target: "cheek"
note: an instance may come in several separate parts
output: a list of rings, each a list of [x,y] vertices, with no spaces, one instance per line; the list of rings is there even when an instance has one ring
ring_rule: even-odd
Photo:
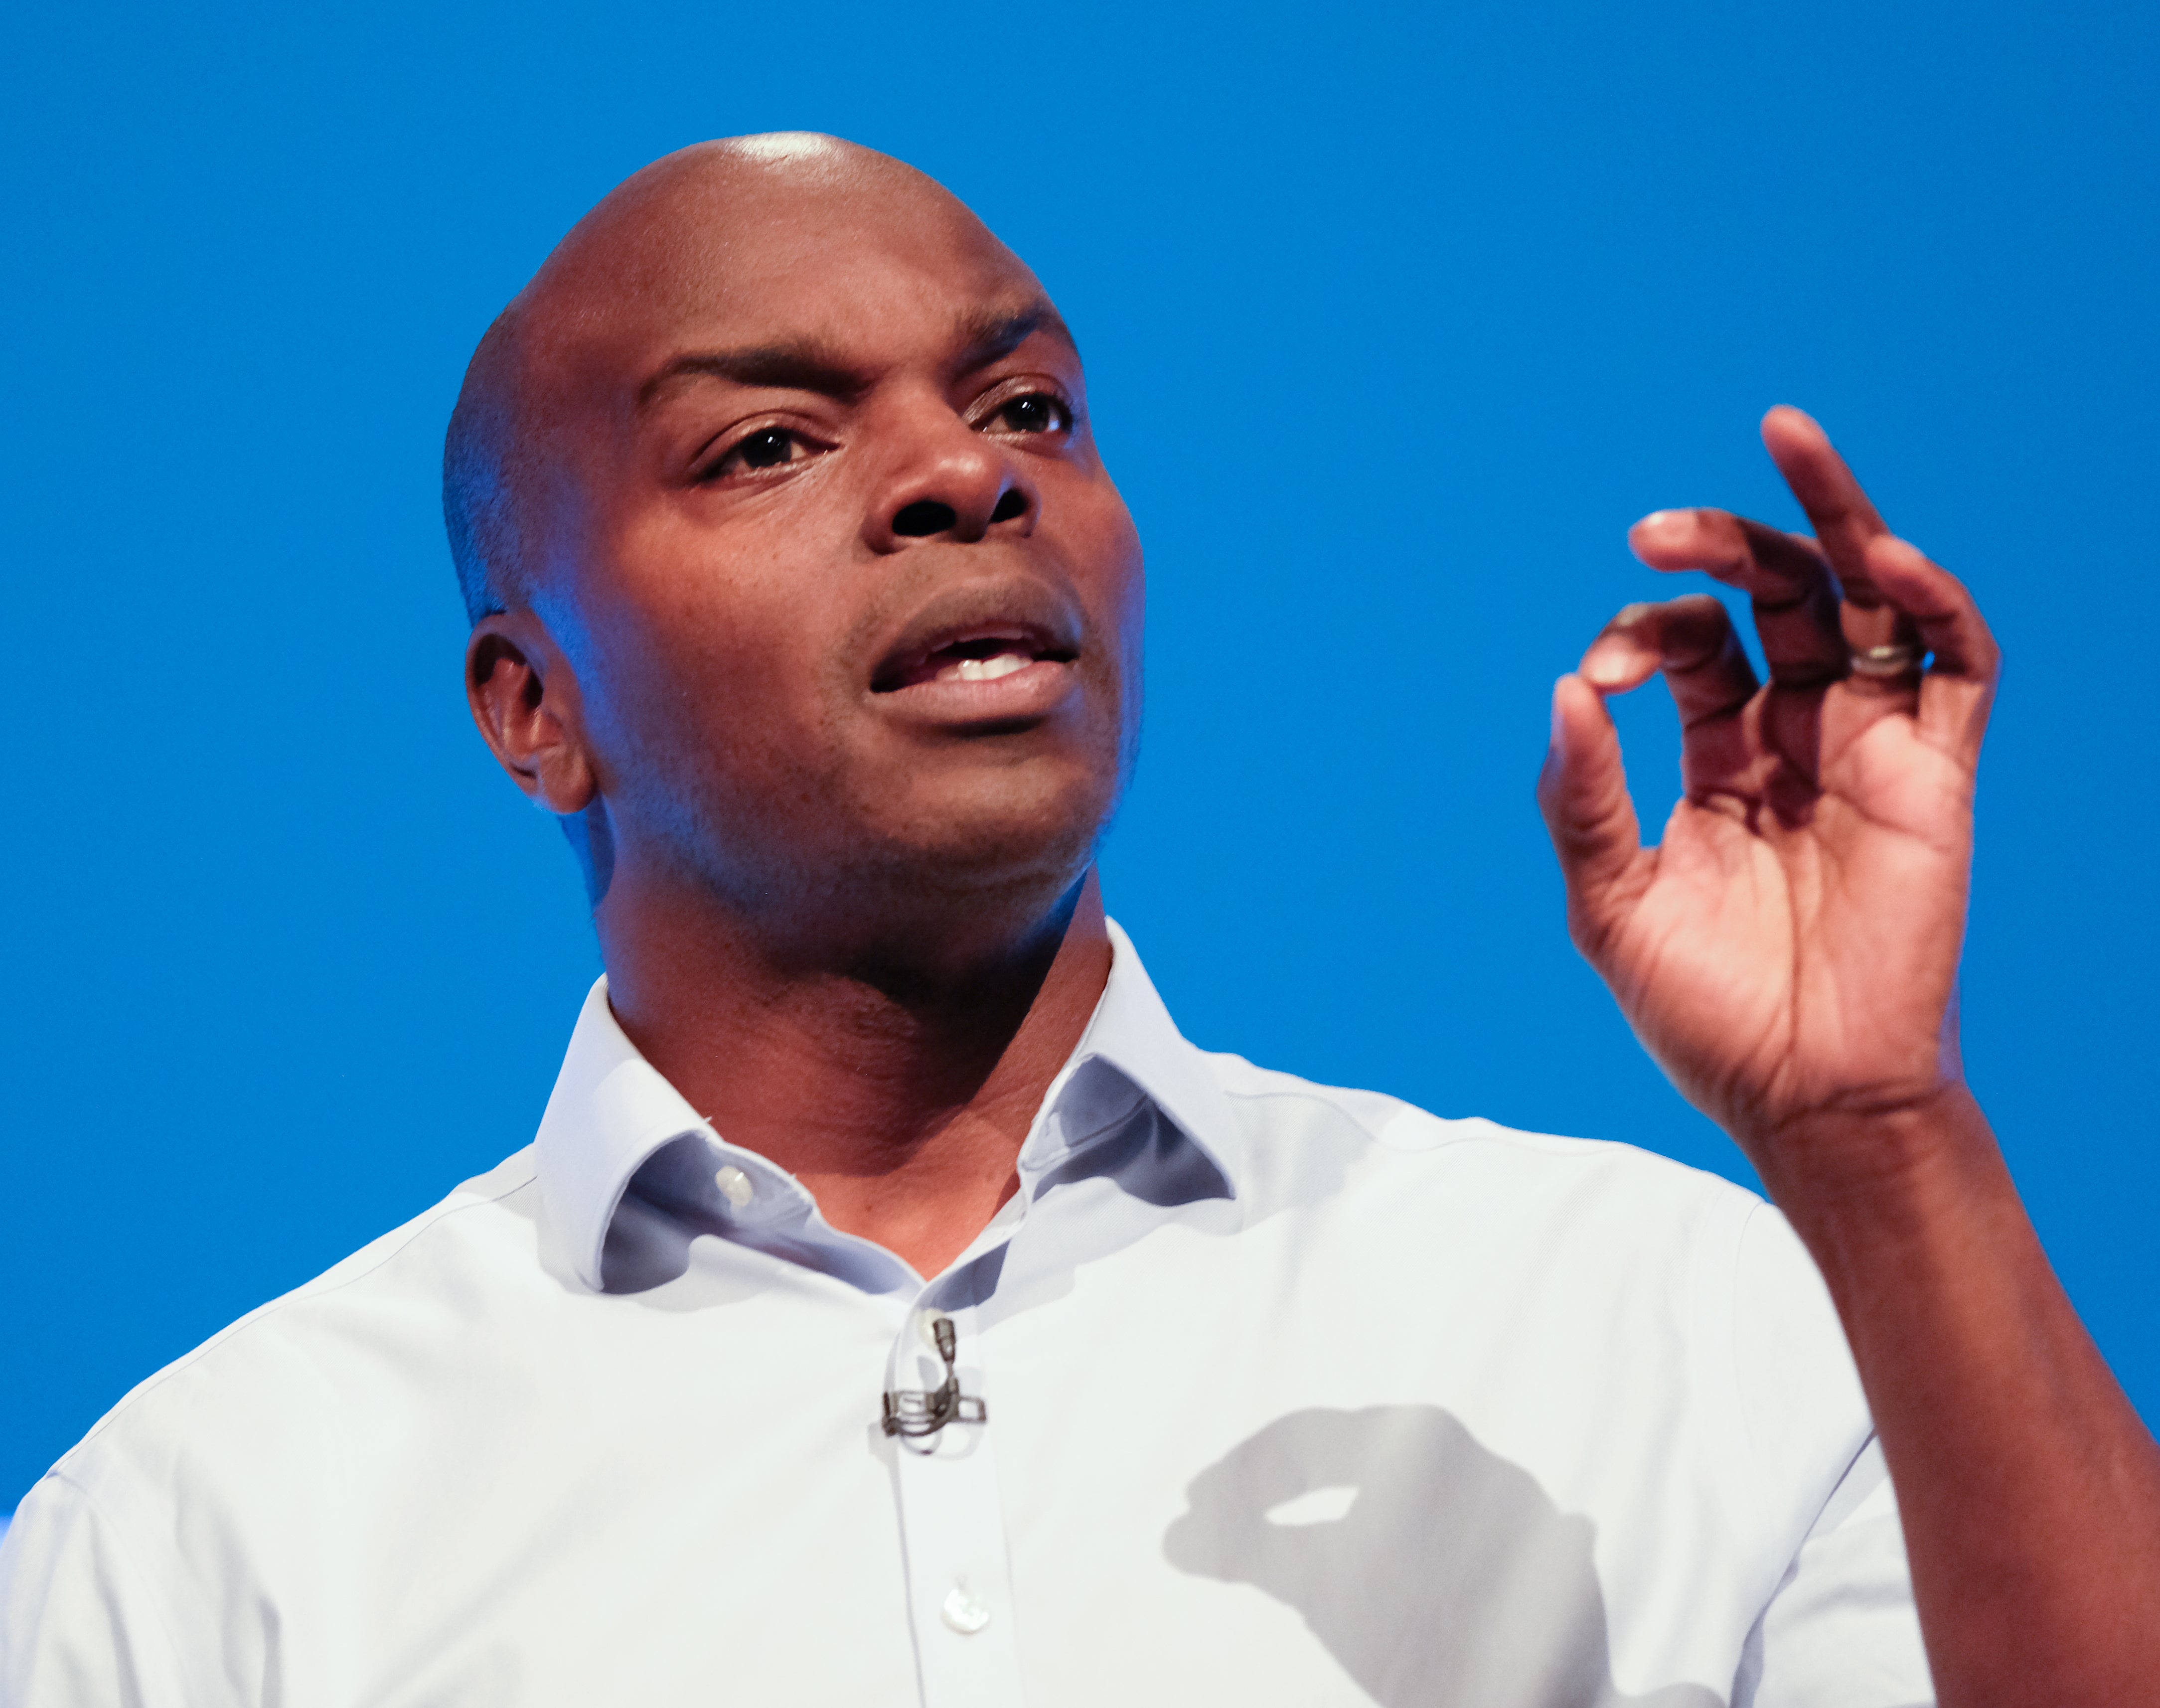
[[[822,609],[816,583],[750,539],[725,554],[678,549],[652,573],[621,575],[602,620],[588,623],[600,675],[622,739],[641,755],[673,753],[692,761],[699,771],[751,774],[799,769],[827,720],[824,648],[818,643],[831,615]]]
[[[1098,517],[1088,560],[1097,567],[1096,584],[1091,590],[1100,624],[1115,637],[1119,652],[1119,671],[1125,683],[1128,719],[1137,719],[1144,638],[1145,580],[1143,556],[1136,528],[1114,491]]]
[[[1136,683],[1141,672],[1145,611],[1145,574],[1136,535],[1132,543],[1129,573],[1124,584],[1124,600],[1120,612],[1125,638],[1125,667],[1128,674]]]

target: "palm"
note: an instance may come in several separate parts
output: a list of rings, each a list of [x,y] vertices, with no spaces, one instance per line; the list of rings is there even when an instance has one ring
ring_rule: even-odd
[[[1703,596],[1623,611],[1555,698],[1556,752],[1543,792],[1567,875],[1575,934],[1643,1041],[1685,1093],[1753,1149],[1801,1118],[1835,1108],[1894,1108],[1925,1098],[1956,1072],[1949,1018],[1966,901],[1973,760],[1993,677],[1992,650],[1961,588],[1886,532],[1810,423],[1778,439],[1776,416],[1765,432],[1816,523],[1822,546],[1713,511],[1665,512],[1638,529],[1638,550],[1657,568],[1704,568],[1752,593],[1773,681],[1758,687],[1719,604]],[[1663,668],[1685,724],[1684,796],[1655,849],[1640,847],[1610,724],[1590,689],[1625,690]],[[1936,670],[1880,677],[1845,674],[1850,636],[1883,644],[1893,620],[1937,655]],[[1824,555],[1836,564],[1847,600],[1843,629]]]

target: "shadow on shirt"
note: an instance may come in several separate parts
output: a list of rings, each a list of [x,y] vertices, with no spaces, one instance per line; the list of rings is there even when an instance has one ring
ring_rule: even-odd
[[[1278,1419],[1199,1474],[1187,1487],[1188,1508],[1166,1531],[1162,1549],[1171,1566],[1190,1575],[1253,1585],[1295,1612],[1348,1674],[1383,1708],[1722,1708],[1724,1697],[1698,1684],[1677,1684],[1636,1697],[1612,1684],[1604,1598],[1593,1566],[1591,1522],[1560,1513],[1529,1472],[1484,1449],[1451,1414],[1433,1406],[1400,1405],[1351,1411],[1308,1409]]]

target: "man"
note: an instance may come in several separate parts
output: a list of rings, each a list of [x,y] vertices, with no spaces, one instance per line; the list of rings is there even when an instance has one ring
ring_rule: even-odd
[[[1624,610],[1557,689],[1542,799],[1566,877],[1574,934],[1675,1082],[1742,1145],[1782,1208],[1638,1152],[1437,1119],[1383,1096],[1317,1088],[1184,1044],[1102,906],[1091,860],[1135,748],[1142,592],[1138,541],[1090,438],[1077,351],[1034,278],[947,194],[901,164],[825,138],[780,137],[692,148],[637,174],[577,227],[482,342],[449,430],[446,511],[474,626],[468,682],[479,727],[518,787],[563,822],[584,867],[605,960],[533,1147],[139,1389],[33,1493],[7,1545],[0,1685],[9,1704],[486,1702],[1789,1704],[2130,1704],[2160,1670],[2160,1458],[2054,1283],[1958,1067],[1954,1013],[1975,763],[1997,658],[1964,589],[1886,529],[1813,423],[1774,411],[1764,438],[1817,529],[1811,542],[1709,510],[1659,512],[1632,537],[1655,568],[1706,570],[1751,592],[1772,681],[1759,686],[1715,600]],[[1664,671],[1686,726],[1687,799],[1656,849],[1641,847],[1602,698]]]

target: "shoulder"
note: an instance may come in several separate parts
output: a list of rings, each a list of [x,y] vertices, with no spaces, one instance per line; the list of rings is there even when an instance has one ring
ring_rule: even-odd
[[[1414,1291],[1447,1285],[1527,1314],[1547,1308],[1585,1324],[1659,1319],[1719,1359],[1736,1358],[1759,1395],[1776,1396],[1785,1369],[1837,1389],[1841,1404],[1857,1394],[1842,1334],[1820,1271],[1780,1212],[1754,1192],[1721,1177],[1629,1145],[1519,1130],[1482,1117],[1443,1118],[1386,1093],[1318,1084],[1228,1055],[1204,1056],[1233,1113],[1249,1198],[1248,1225],[1280,1218],[1305,1224],[1304,1247],[1363,1283]]]
[[[336,1411],[350,1399],[345,1372],[401,1360],[429,1342],[465,1338],[475,1296],[531,1287],[545,1280],[536,1256],[537,1222],[532,1206],[535,1174],[529,1146],[300,1286],[261,1306],[136,1386],[112,1408],[53,1470],[95,1499],[120,1501],[128,1472],[170,1466],[188,1443],[285,1430],[308,1410]],[[213,1419],[238,1427],[205,1432],[201,1426]]]
[[[1444,1118],[1385,1093],[1320,1084],[1228,1054],[1201,1052],[1237,1120],[1254,1175],[1270,1185],[1325,1159],[1342,1170],[1346,1186],[1358,1197],[1379,1194],[1442,1198],[1451,1209],[1489,1217],[1529,1217],[1560,1222],[1583,1220],[1634,1228],[1641,1233],[1682,1223],[1714,1224],[1729,1232],[1737,1249],[1742,1227],[1766,1206],[1757,1194],[1721,1177],[1630,1145],[1517,1129],[1481,1116]]]

